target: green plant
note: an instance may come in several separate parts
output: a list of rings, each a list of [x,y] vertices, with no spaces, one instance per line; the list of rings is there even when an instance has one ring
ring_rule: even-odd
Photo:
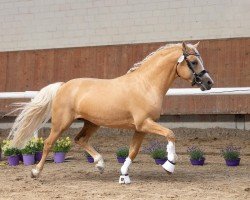
[[[225,160],[238,160],[240,157],[240,148],[239,148],[232,146],[227,146],[226,148],[221,150],[221,154]]]
[[[6,148],[8,149],[4,149],[6,150],[2,152],[4,152],[4,156],[15,156],[20,154],[20,150],[16,148]]]
[[[129,153],[129,149],[126,147],[123,147],[119,148],[116,152],[116,156],[119,157],[124,158],[128,157]]]
[[[189,155],[191,160],[204,160],[205,158],[204,151],[197,147],[193,146],[194,147],[189,147],[187,151],[187,152]]]
[[[22,150],[21,148],[21,153],[24,155],[35,154],[38,150],[40,147],[37,147],[41,145],[39,144],[38,146],[38,141],[41,139],[37,138],[32,138],[26,145]]]
[[[166,150],[164,149],[159,149],[161,148],[157,149],[154,149],[151,153],[151,157],[154,159],[165,159],[166,157]]]
[[[36,137],[32,138],[30,142],[30,147],[31,145],[33,149],[34,147],[35,152],[39,152],[43,151],[44,143],[44,141],[42,137],[38,138],[34,138]]]
[[[4,140],[2,143],[2,149],[4,156],[13,156],[18,155],[20,154],[20,150],[16,148],[12,148],[10,144],[11,143],[10,140]]]
[[[167,142],[166,144],[166,142],[162,142],[155,140],[151,141],[150,141],[148,145],[149,146],[147,146],[143,148],[143,152],[144,152],[148,154],[150,154],[154,151],[158,149],[166,149]]]
[[[25,148],[21,149],[21,153],[24,155],[36,154],[35,153],[35,149],[27,145],[26,144]]]
[[[65,152],[65,153],[69,152],[69,151],[71,147],[71,142],[69,137],[65,137],[67,138],[64,138],[57,140],[54,146],[53,147],[53,152]]]

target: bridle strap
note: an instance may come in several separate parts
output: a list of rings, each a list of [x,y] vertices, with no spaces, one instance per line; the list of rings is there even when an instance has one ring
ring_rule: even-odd
[[[197,74],[194,69],[194,66],[187,57],[191,55],[193,55],[199,57],[200,57],[200,54],[196,53],[191,53],[183,52],[184,59],[186,62],[189,68],[192,72],[194,76],[192,83],[192,86],[196,84],[199,85],[203,84],[202,83],[202,78],[206,73],[210,73],[209,72],[205,70],[205,69],[200,72]],[[176,65],[176,74],[180,77],[179,73],[178,75],[178,71],[177,69],[179,64],[180,64],[179,60]]]
[[[200,73],[196,74],[200,77],[202,77],[204,74],[209,73],[208,71],[204,69],[204,71],[203,69]]]

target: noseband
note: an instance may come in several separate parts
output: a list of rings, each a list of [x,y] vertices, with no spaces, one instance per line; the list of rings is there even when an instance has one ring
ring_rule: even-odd
[[[192,72],[192,73],[194,76],[192,83],[192,86],[197,85],[201,85],[202,83],[202,78],[206,73],[210,73],[209,72],[205,70],[205,69],[198,73],[195,72],[194,67],[194,66],[187,57],[191,55],[193,55],[199,57],[200,57],[200,54],[196,53],[191,53],[183,52],[183,54],[178,60],[177,65],[183,61],[183,59],[186,61],[187,65]],[[177,68],[176,69],[177,75],[180,77],[178,73]]]

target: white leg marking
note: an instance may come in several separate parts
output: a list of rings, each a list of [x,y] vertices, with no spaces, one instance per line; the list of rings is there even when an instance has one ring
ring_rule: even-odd
[[[175,163],[177,160],[177,156],[175,150],[175,145],[174,143],[170,141],[167,146],[168,159],[162,166],[165,170],[171,173],[173,173],[175,168]]]
[[[31,170],[31,177],[33,178],[37,178],[39,176],[40,172],[40,170],[36,168],[35,168]]]
[[[177,161],[177,157],[175,149],[175,144],[174,143],[170,141],[167,146],[168,160],[174,163]]]
[[[94,158],[94,162],[98,162],[97,163],[95,166],[97,170],[101,173],[103,173],[104,172],[105,164],[103,159],[101,155],[100,154],[95,157]]]
[[[119,183],[122,184],[130,184],[131,182],[131,181],[128,174],[128,170],[130,165],[131,165],[132,161],[129,157],[127,157],[122,167],[121,168],[121,174],[122,174],[119,179]]]
[[[127,157],[122,167],[121,168],[121,173],[122,175],[126,175],[128,173],[128,169],[132,162],[130,158],[128,157]]]
[[[130,177],[129,179],[129,175],[121,175],[119,179],[119,183],[122,184],[130,184],[131,182]]]

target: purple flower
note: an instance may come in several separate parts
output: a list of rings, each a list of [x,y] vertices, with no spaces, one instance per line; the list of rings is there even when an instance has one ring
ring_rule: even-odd
[[[143,152],[146,153],[150,154],[156,150],[160,149],[164,149],[165,151],[167,143],[165,142],[160,142],[156,140],[152,141],[150,141],[148,146],[143,148]]]
[[[236,147],[232,145],[228,146],[225,148],[221,150],[221,155],[225,158],[223,159],[230,160],[235,160],[239,159],[240,155],[240,149],[241,149],[240,147]]]

